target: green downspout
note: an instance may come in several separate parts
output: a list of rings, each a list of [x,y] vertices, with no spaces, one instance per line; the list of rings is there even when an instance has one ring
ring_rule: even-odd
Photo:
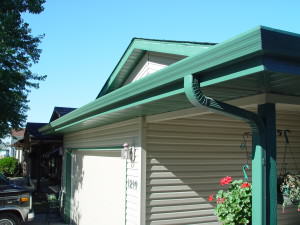
[[[252,225],[266,225],[266,209],[264,195],[265,197],[265,157],[266,139],[265,128],[264,124],[262,120],[257,114],[216,100],[208,97],[203,94],[200,88],[200,82],[198,78],[194,75],[188,75],[184,77],[184,87],[186,95],[189,100],[194,106],[207,108],[211,111],[231,117],[244,121],[249,124],[251,128],[254,141],[252,159],[252,200],[253,204],[252,209]]]

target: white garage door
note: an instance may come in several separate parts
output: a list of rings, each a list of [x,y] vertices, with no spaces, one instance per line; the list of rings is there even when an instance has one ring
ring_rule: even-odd
[[[75,151],[72,156],[72,184],[71,217],[74,224],[81,225],[119,225],[124,224],[125,218],[125,160],[120,159],[120,151],[95,151],[91,152],[85,151]]]

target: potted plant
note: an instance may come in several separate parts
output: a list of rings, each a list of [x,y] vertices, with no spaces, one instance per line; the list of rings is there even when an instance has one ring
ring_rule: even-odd
[[[251,224],[252,203],[251,202],[252,199],[251,184],[242,180],[234,180],[228,176],[220,179],[220,186],[228,188],[224,190],[219,190],[215,197],[212,193],[207,200],[211,201],[216,201],[215,212],[221,222],[225,225],[247,225]]]
[[[279,194],[282,196],[279,196],[279,201],[281,201],[283,210],[284,213],[284,208],[287,206],[293,205],[297,205],[298,206],[298,210],[300,213],[300,176],[289,173],[287,173],[284,175],[279,177],[278,181],[279,189]]]

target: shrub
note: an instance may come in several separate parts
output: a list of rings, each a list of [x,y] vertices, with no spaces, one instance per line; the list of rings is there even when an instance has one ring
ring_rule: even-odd
[[[6,176],[10,177],[15,176],[19,173],[20,169],[20,166],[18,160],[12,157],[7,157],[0,159],[0,173],[1,173]]]

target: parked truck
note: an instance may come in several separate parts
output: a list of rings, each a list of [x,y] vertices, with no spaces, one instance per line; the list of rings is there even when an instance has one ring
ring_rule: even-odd
[[[0,225],[19,225],[24,222],[33,220],[34,214],[32,207],[32,190],[28,187],[17,185],[12,182],[4,176],[5,175],[0,174]]]

